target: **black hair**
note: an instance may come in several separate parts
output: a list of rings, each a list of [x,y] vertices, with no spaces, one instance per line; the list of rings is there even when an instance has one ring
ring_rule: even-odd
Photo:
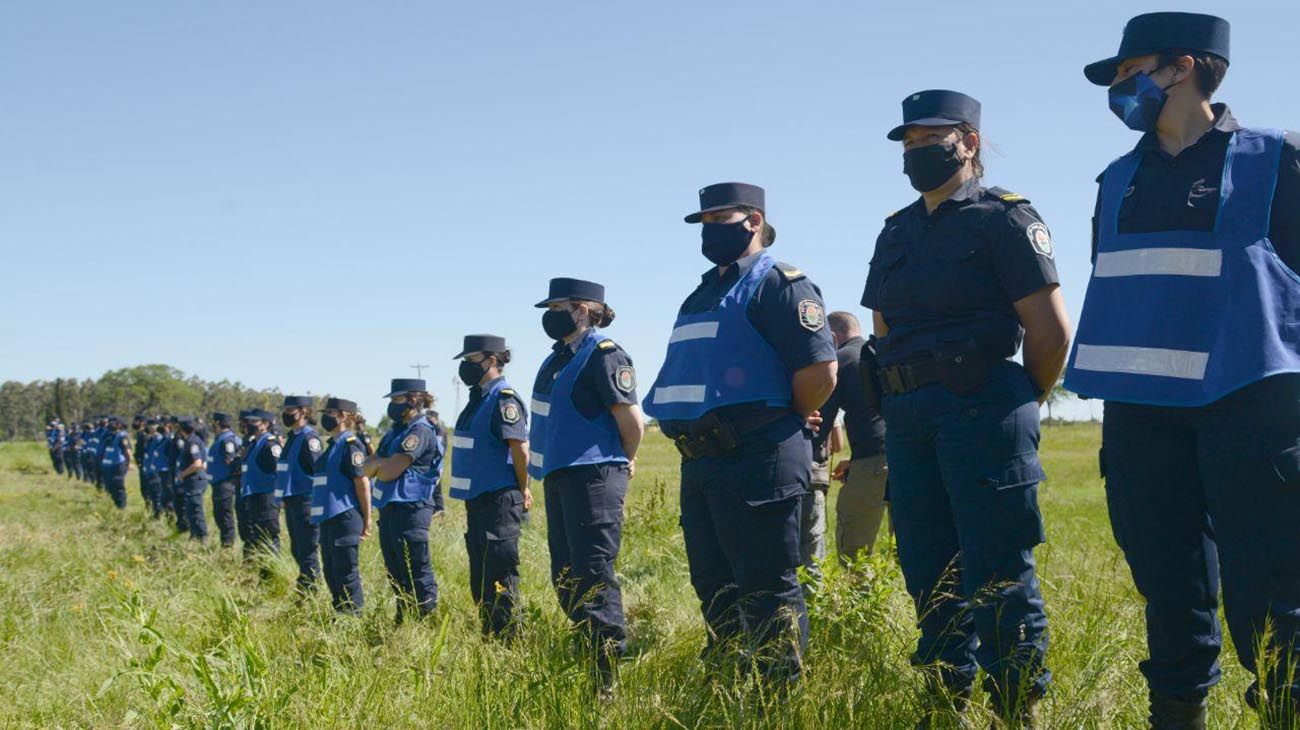
[[[1174,65],[1178,58],[1189,56],[1193,59],[1193,73],[1195,77],[1197,88],[1206,99],[1210,99],[1220,86],[1226,74],[1228,67],[1228,61],[1214,54],[1198,51],[1171,49],[1158,54],[1157,69]]]

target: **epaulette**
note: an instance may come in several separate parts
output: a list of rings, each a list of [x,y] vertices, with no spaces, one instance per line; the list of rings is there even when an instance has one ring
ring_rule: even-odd
[[[500,395],[511,396],[516,396],[516,392],[511,388],[504,388],[500,390]]]
[[[890,220],[898,215],[907,209],[905,208],[896,210],[885,217],[886,221]]]
[[[996,197],[1005,203],[1012,204],[1029,203],[1030,201],[1023,196],[999,187],[990,187],[986,191]]]
[[[349,443],[353,443],[357,440],[355,436],[350,436],[345,439],[345,442]]]
[[[782,262],[777,262],[773,265],[780,273],[786,282],[794,282],[799,280],[805,278],[805,274],[798,268]]]
[[[601,350],[608,351],[617,349],[617,344],[613,340],[607,339],[601,341],[596,347]]]

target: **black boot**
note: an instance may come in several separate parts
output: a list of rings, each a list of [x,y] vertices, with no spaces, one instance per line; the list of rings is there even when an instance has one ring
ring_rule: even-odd
[[[1205,730],[1206,726],[1207,703],[1204,699],[1193,701],[1160,696],[1152,694],[1150,700],[1150,712],[1149,721],[1151,730]]]

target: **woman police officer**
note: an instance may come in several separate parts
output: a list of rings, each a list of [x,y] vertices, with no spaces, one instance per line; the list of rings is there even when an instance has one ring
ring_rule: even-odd
[[[543,330],[557,343],[537,374],[532,395],[529,474],[544,483],[552,582],[562,607],[574,625],[588,635],[602,690],[612,686],[612,662],[626,650],[626,631],[621,592],[614,567],[620,547],[624,502],[643,428],[631,358],[612,340],[596,331],[612,323],[615,311],[605,304],[603,285],[570,278],[557,278],[550,281],[548,297],[536,306],[547,309],[542,318]]]
[[[433,403],[424,380],[399,378],[391,381],[387,414],[391,421],[391,428],[382,438],[374,455],[365,461],[363,474],[373,480],[372,505],[380,510],[378,527],[381,551],[391,586],[397,596],[396,622],[401,623],[412,609],[422,617],[435,612],[438,596],[438,587],[429,556],[428,539],[433,510],[432,493],[439,479],[444,453],[422,411]]]
[[[317,462],[313,473],[310,512],[310,519],[318,528],[323,577],[331,594],[333,608],[338,612],[358,614],[364,604],[359,565],[359,545],[370,533],[370,481],[362,472],[369,452],[353,432],[357,421],[357,406],[355,402],[338,398],[327,398],[319,422],[330,438],[328,447]]]
[[[460,358],[459,377],[470,389],[469,401],[456,422],[452,443],[452,476],[449,495],[466,502],[467,520],[466,545],[469,561],[472,598],[479,609],[483,634],[510,637],[516,628],[516,607],[519,602],[519,540],[524,511],[530,508],[532,499],[528,484],[528,447],[527,414],[516,392],[506,382],[500,371],[511,357],[503,337],[488,335],[466,335]]]
[[[1025,198],[1002,190],[981,187],[979,102],[958,92],[933,90],[913,94],[903,101],[904,122],[887,135],[904,146],[904,171],[921,197],[887,219],[872,258],[861,304],[873,310],[892,509],[902,570],[917,612],[921,636],[912,662],[926,668],[931,699],[964,706],[979,666],[983,668],[996,713],[1012,723],[1032,721],[1032,705],[1045,690],[1051,675],[1043,665],[1047,628],[1032,550],[1044,537],[1035,489],[1044,476],[1038,457],[1039,403],[1057,381],[1068,347],[1068,326],[1053,260],[1049,231]],[[1024,337],[1024,367],[1010,360]]]

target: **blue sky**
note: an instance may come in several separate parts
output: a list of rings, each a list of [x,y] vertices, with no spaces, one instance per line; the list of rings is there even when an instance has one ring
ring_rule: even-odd
[[[508,375],[525,391],[549,346],[534,308],[552,275],[603,281],[619,319],[608,332],[633,355],[645,387],[656,373],[677,306],[709,264],[698,253],[698,228],[681,223],[702,184],[737,179],[766,186],[770,219],[780,232],[773,254],[804,269],[823,289],[829,308],[856,311],[870,253],[883,218],[915,197],[901,173],[901,149],[883,135],[900,117],[900,100],[915,89],[962,89],[983,101],[987,181],[1030,197],[1052,230],[1067,304],[1076,319],[1087,281],[1089,223],[1098,171],[1137,140],[1107,109],[1104,91],[1085,82],[1081,66],[1115,51],[1126,18],[1168,3],[933,2],[922,5],[856,2],[454,3],[378,2],[42,2],[0,4],[0,312],[0,380],[91,376],[127,365],[162,361],[203,377],[352,397],[377,421],[388,380],[420,361],[446,415],[455,409],[453,356],[466,332],[505,334],[516,354]],[[1246,124],[1300,127],[1300,97],[1293,93],[1292,29],[1300,23],[1300,2],[1195,2],[1177,9],[1230,13],[1234,62],[1220,96]]]

